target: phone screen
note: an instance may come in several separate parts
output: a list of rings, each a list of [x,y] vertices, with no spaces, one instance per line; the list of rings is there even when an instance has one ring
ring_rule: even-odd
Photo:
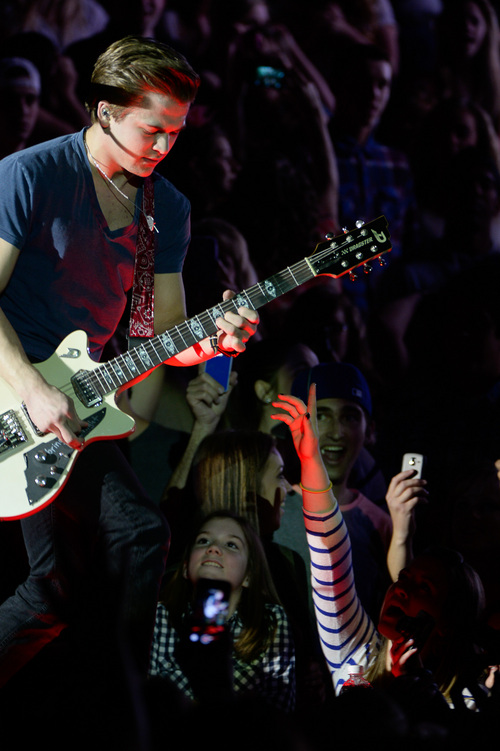
[[[270,66],[258,66],[256,70],[255,79],[255,85],[261,85],[267,88],[281,89],[282,88],[285,76],[285,71],[277,69]]]
[[[225,632],[229,606],[229,600],[231,589],[229,582],[221,580],[199,579],[196,585],[195,592],[194,606],[189,638],[193,642],[199,642],[203,644],[208,644],[222,637]]]

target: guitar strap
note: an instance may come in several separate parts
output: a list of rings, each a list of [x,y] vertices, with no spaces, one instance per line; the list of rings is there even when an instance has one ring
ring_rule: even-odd
[[[147,217],[154,226],[154,186],[152,177],[147,177],[144,182],[143,193],[143,209],[140,216],[138,229],[131,303],[129,330],[129,339],[133,337],[154,337],[154,269],[155,239],[153,229],[148,223]]]

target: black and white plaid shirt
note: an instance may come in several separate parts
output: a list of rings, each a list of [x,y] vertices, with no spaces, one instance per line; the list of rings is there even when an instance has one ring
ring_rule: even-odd
[[[270,704],[285,712],[291,712],[295,705],[295,651],[290,627],[282,606],[269,604],[265,607],[273,614],[276,625],[273,641],[266,651],[250,663],[241,661],[233,651],[232,665],[233,669],[233,687],[236,692],[245,693],[256,692]],[[179,636],[169,621],[166,607],[160,603],[157,608],[155,628],[151,653],[149,672],[149,676],[165,676],[171,679],[186,696],[193,698],[193,692],[188,679],[182,670],[176,658],[176,648],[179,643]],[[244,626],[236,612],[228,621],[229,628],[233,642],[237,640]]]

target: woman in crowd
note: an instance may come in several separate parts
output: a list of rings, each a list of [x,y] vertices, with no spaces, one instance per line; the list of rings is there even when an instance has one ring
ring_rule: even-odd
[[[490,115],[497,135],[500,131],[500,53],[498,43],[498,20],[489,0],[444,0],[443,11],[439,18],[438,33],[439,70],[443,96],[469,96]]]
[[[227,648],[230,652],[230,668],[226,674],[231,688],[237,695],[256,694],[280,710],[292,712],[295,702],[295,658],[293,641],[285,612],[279,603],[259,537],[248,521],[227,511],[218,511],[209,515],[198,525],[184,557],[162,595],[158,606],[150,666],[150,676],[161,676],[170,679],[184,695],[192,699],[200,699],[199,691],[203,691],[204,658],[210,645],[201,645],[201,650],[190,648],[189,632],[193,610],[193,595],[196,586],[201,579],[222,580],[230,582],[230,591],[226,625],[230,638]],[[208,686],[215,687],[215,678],[212,673],[208,678]],[[224,655],[220,654],[219,669],[224,673]]]

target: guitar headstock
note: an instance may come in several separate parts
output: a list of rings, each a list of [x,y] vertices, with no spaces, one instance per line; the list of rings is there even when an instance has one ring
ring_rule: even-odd
[[[351,280],[356,278],[355,269],[362,266],[365,273],[369,273],[371,269],[370,263],[378,258],[381,266],[385,265],[385,259],[381,256],[391,250],[390,235],[386,218],[382,216],[366,224],[360,221],[356,222],[356,228],[350,231],[345,230],[344,234],[334,237],[327,236],[327,241],[317,245],[313,255],[307,259],[317,275],[327,275],[337,278],[349,273]]]

